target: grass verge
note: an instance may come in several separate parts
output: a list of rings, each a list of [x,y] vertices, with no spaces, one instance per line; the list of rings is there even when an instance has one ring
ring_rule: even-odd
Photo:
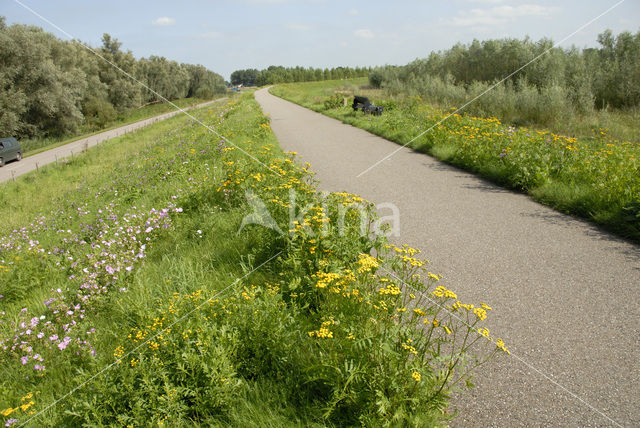
[[[482,326],[490,307],[463,304],[453,292],[437,284],[439,276],[428,271],[414,248],[389,246],[383,236],[370,235],[373,207],[355,195],[340,193],[325,195],[316,191],[308,169],[280,150],[266,118],[249,94],[226,104],[197,111],[197,117],[226,137],[226,143],[185,117],[176,117],[110,141],[57,167],[49,166],[2,186],[0,211],[6,220],[0,227],[0,360],[3,370],[0,412],[4,425],[49,426],[107,425],[228,426],[441,426],[453,417],[446,410],[450,392],[468,387],[472,369],[508,349]]]
[[[166,113],[174,111],[175,107],[168,103],[156,103],[135,109],[131,109],[120,115],[114,120],[107,123],[100,127],[94,126],[90,129],[82,129],[79,134],[72,137],[68,136],[22,140],[21,145],[23,149],[25,157],[31,156],[53,148],[57,147],[113,129]],[[186,108],[215,99],[183,98],[171,102],[181,108]]]
[[[483,118],[454,114],[455,107],[448,109],[434,108],[419,97],[392,98],[379,91],[357,86],[365,82],[361,79],[347,82],[335,81],[277,85],[270,89],[273,94],[363,129],[418,151],[427,153],[443,161],[478,174],[498,184],[528,193],[536,200],[563,212],[585,218],[627,239],[640,243],[640,143],[620,141],[608,137],[604,129],[599,130],[599,138],[581,139],[555,134],[549,131],[515,127],[502,124],[497,118]],[[377,117],[354,113],[350,106],[343,103],[344,98],[351,100],[356,91],[361,95],[369,96],[373,103],[385,107],[384,115]]]

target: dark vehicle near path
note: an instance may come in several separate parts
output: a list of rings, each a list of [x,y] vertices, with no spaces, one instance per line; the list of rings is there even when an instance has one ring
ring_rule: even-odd
[[[0,138],[0,167],[5,166],[3,165],[9,161],[14,160],[20,161],[22,158],[22,149],[18,141],[15,138],[11,137],[9,138]]]
[[[374,106],[376,105],[371,104],[367,97],[355,95],[352,107],[354,111],[361,110],[365,114],[372,114],[380,117],[385,107]]]

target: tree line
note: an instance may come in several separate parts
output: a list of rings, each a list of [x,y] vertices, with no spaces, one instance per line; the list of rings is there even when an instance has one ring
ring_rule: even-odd
[[[0,127],[0,136],[14,136],[20,138],[35,138],[51,136],[61,136],[77,132],[80,126],[88,129],[97,128],[112,121],[127,110],[161,100],[157,95],[143,87],[102,59],[90,52],[78,40],[64,41],[38,27],[15,24],[7,27],[4,17],[0,17]],[[226,90],[224,78],[201,65],[181,64],[162,57],[153,56],[137,60],[130,51],[122,51],[120,42],[104,33],[101,47],[93,49],[101,56],[169,100],[188,97],[208,98]]]
[[[426,58],[416,60],[404,66],[389,66],[376,69],[369,76],[370,83],[376,87],[386,87],[393,91],[424,95],[436,101],[458,106],[510,75],[508,79],[486,96],[469,106],[471,110],[483,110],[482,103],[494,103],[485,106],[484,110],[500,109],[500,104],[504,104],[504,108],[518,108],[518,104],[529,103],[528,111],[520,113],[525,122],[544,123],[544,116],[560,114],[565,110],[582,113],[604,108],[637,108],[640,104],[640,31],[635,34],[623,32],[616,36],[608,29],[597,37],[599,47],[584,49],[554,47],[551,39],[543,39],[536,42],[528,38],[479,41],[475,40],[469,44],[458,43],[450,49],[432,53]],[[531,63],[516,73],[512,73],[531,61]]]
[[[349,67],[321,68],[315,68],[311,67],[307,68],[299,66],[295,67],[273,66],[273,65],[264,70],[248,69],[236,70],[230,75],[231,85],[257,86],[261,86],[269,84],[314,81],[361,77],[368,76],[372,69],[371,67],[359,67],[353,68]]]

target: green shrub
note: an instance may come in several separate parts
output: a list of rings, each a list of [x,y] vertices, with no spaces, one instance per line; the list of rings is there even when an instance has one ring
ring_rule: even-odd
[[[340,108],[344,106],[344,96],[339,94],[334,94],[334,95],[324,101],[324,106],[325,110],[328,110]]]

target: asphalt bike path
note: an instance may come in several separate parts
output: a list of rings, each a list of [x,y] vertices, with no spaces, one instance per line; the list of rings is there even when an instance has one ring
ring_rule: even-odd
[[[376,204],[394,204],[400,214],[399,236],[391,238],[395,244],[406,244],[422,250],[422,256],[430,261],[429,270],[443,275],[442,284],[456,292],[461,301],[469,303],[485,302],[491,306],[487,320],[492,336],[503,338],[513,355],[501,356],[477,370],[474,382],[476,388],[453,397],[451,409],[459,412],[451,427],[567,427],[640,426],[640,247],[615,237],[584,221],[567,216],[537,203],[528,196],[507,190],[420,153],[405,148],[358,178],[360,173],[398,148],[397,144],[276,97],[263,88],[254,96],[271,119],[271,126],[283,149],[297,152],[301,162],[310,161],[321,190],[352,192]],[[381,205],[380,216],[392,215],[389,205]]]

